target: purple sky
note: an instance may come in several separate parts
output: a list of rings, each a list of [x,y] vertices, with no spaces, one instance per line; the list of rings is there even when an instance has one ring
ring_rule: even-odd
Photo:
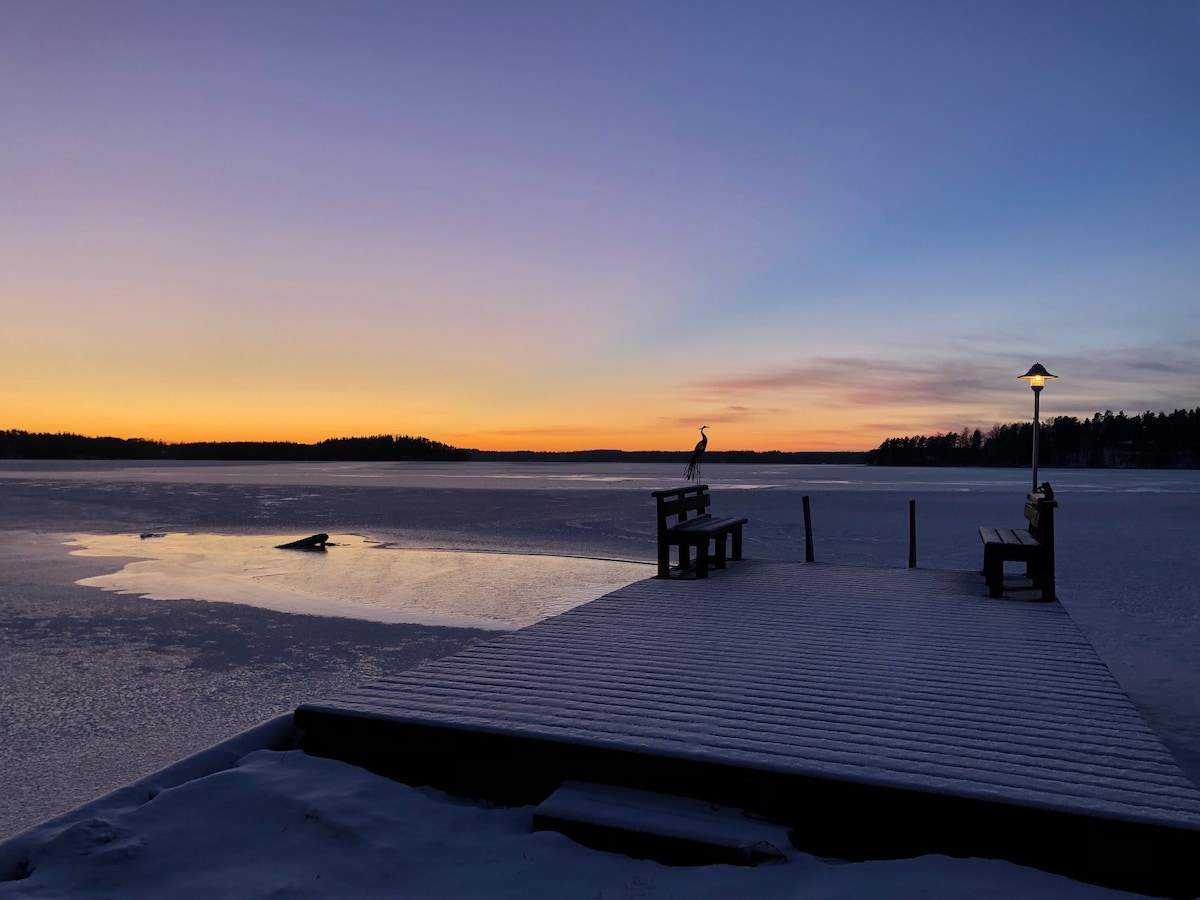
[[[747,3],[70,2],[7,0],[0,7],[0,373],[9,385],[0,427],[166,438],[293,438],[400,431],[476,447],[688,447],[708,423],[714,448],[867,448],[890,436],[981,427],[1028,417],[1032,398],[1017,376],[1037,360],[1062,377],[1042,395],[1046,417],[1200,406],[1200,6],[1197,2]]]

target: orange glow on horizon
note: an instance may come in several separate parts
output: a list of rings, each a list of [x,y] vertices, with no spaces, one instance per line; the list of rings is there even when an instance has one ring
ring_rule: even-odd
[[[0,428],[35,433],[66,433],[84,436],[156,441],[168,444],[215,442],[282,442],[313,444],[328,439],[392,434],[426,438],[458,448],[491,451],[569,452],[594,450],[647,451],[688,451],[695,445],[697,431],[675,426],[653,429],[607,429],[595,426],[573,428],[516,430],[443,430],[415,427],[388,427],[378,424],[346,423],[345,427],[330,428],[317,425],[225,423],[193,423],[155,429],[131,422],[105,424],[85,416],[69,422],[36,418],[13,424],[3,424]],[[806,452],[829,451],[861,451],[877,447],[885,438],[904,435],[872,428],[859,431],[815,428],[794,429],[787,433],[730,426],[709,430],[709,450]]]
[[[871,450],[890,438],[953,432],[1027,420],[1029,391],[1004,379],[979,376],[988,389],[980,393],[969,383],[962,392],[921,390],[924,367],[915,367],[905,380],[897,370],[843,363],[840,377],[821,382],[807,368],[714,375],[701,382],[678,378],[672,367],[628,367],[600,373],[494,364],[490,372],[411,368],[398,364],[389,372],[358,368],[329,356],[315,374],[296,361],[263,374],[238,369],[201,372],[155,360],[151,367],[129,352],[106,367],[80,358],[39,378],[18,374],[0,428],[181,443],[196,442],[289,442],[310,444],[333,438],[366,437],[383,434],[421,437],[459,448],[492,451],[689,451],[699,438],[698,426],[708,425],[709,451],[804,452]],[[1049,415],[1068,414],[1063,390],[1052,396]]]

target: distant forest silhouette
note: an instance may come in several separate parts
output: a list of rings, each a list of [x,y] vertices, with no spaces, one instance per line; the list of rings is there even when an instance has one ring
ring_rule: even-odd
[[[1039,439],[1039,464],[1046,467],[1135,468],[1200,468],[1200,407],[1189,410],[1128,416],[1123,412],[1106,411],[1083,420],[1062,415],[1042,424]],[[1028,466],[1031,460],[1032,422],[995,426],[986,432],[976,429],[942,435],[892,438],[864,455],[866,464],[886,466]]]
[[[332,438],[311,444],[291,442],[193,442],[183,443],[7,430],[0,432],[0,459],[71,459],[220,461],[500,461],[649,462],[677,463],[686,460],[690,451],[626,451],[607,449],[576,451],[492,451],[458,448],[426,438],[402,435]],[[1138,468],[1200,468],[1200,407],[1167,413],[1132,415],[1107,411],[1083,420],[1063,415],[1043,424],[1040,436],[1040,464],[1049,467]],[[1030,465],[1032,422],[1025,422],[937,435],[890,438],[871,451],[708,451],[705,463],[780,464],[863,464],[883,466],[952,466],[1017,467]]]
[[[0,459],[62,459],[239,461],[512,461],[641,462],[677,462],[686,459],[691,451],[626,451],[607,449],[576,451],[493,451],[458,448],[422,437],[382,435],[367,437],[332,438],[311,444],[288,442],[204,442],[172,443],[137,438],[87,437],[69,433],[34,433],[12,430],[0,431]],[[830,463],[857,464],[863,462],[863,451],[822,451],[800,452],[768,451],[720,451],[706,454],[706,461],[748,463]]]
[[[0,458],[19,459],[80,459],[262,461],[384,461],[395,460],[451,461],[470,459],[470,452],[422,437],[384,435],[327,439],[313,444],[290,442],[201,442],[171,443],[137,438],[89,437],[65,433],[53,434],[18,431],[0,431]]]

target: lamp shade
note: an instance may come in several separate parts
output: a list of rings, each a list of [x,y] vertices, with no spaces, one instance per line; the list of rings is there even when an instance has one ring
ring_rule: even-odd
[[[1043,365],[1039,363],[1035,363],[1026,373],[1017,378],[1029,381],[1032,387],[1039,388],[1043,386],[1046,380],[1059,377],[1048,372]]]

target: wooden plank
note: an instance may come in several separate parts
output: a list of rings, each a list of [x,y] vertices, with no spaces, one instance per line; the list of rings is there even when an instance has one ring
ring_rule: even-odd
[[[310,748],[403,777],[456,780],[480,791],[501,784],[520,802],[537,802],[564,779],[606,781],[760,809],[802,831],[801,844],[840,856],[862,847],[879,854],[951,852],[957,855],[995,855],[1121,886],[1118,861],[1135,859],[1173,879],[1200,849],[1200,794],[1170,757],[1059,604],[995,603],[975,574],[751,561],[732,579],[639,582],[575,610],[405,674],[296,710]],[[873,816],[846,815],[869,805]]]
[[[692,533],[698,533],[702,532],[712,534],[727,531],[734,527],[748,523],[748,519],[742,518],[715,518],[711,516],[703,516],[681,522],[667,529],[667,534]]]
[[[709,495],[703,495],[674,500],[660,500],[658,508],[658,514],[660,522],[671,516],[695,512],[704,512],[711,504]]]
[[[1056,739],[1041,747],[1032,723],[1052,736],[1066,720],[1068,740],[1091,720],[1090,701],[1099,696],[1105,709],[1124,709],[1123,726],[1157,742],[1059,607],[982,603],[973,577],[967,595],[977,602],[957,608],[937,604],[940,616],[896,614],[920,602],[910,596],[889,596],[887,610],[858,575],[859,592],[833,591],[827,582],[804,579],[781,598],[778,587],[762,583],[763,563],[742,578],[709,586],[639,583],[577,610],[404,676],[345,695],[335,702],[399,715],[415,701],[421,715],[507,728],[518,723],[496,709],[510,705],[526,725],[572,736],[602,737],[613,719],[622,719],[617,734],[654,743],[673,741],[658,713],[686,709],[690,732],[711,726],[715,735],[732,722],[766,760],[788,755],[798,742],[829,743],[828,726],[835,720],[845,725],[847,750],[855,759],[874,758],[881,739],[913,733],[911,769],[928,767],[965,785],[993,786],[1007,781],[990,767],[1010,755],[1048,759],[1067,747]],[[987,735],[977,771],[951,723],[961,720]],[[1026,772],[1031,782],[1012,785],[1036,796],[1043,786],[1037,774],[1058,764],[1040,761]],[[841,751],[792,759],[788,766],[842,763]],[[879,774],[907,765],[890,753],[879,764]],[[484,705],[464,684],[496,688]],[[958,751],[945,757],[918,748],[956,745]],[[1124,785],[1129,776],[1114,759],[1112,782]],[[813,727],[814,703],[834,716]],[[1200,825],[1200,797],[1192,791],[1191,813]],[[644,722],[630,733],[624,711]],[[1013,740],[1010,748],[992,744],[1000,734]],[[1035,709],[1044,713],[1036,724],[1027,719]],[[1036,632],[1029,631],[1029,620],[1041,622]],[[1034,619],[1043,609],[1057,615]],[[889,698],[880,706],[870,698]]]
[[[676,488],[655,490],[651,492],[652,496],[659,498],[663,498],[681,496],[691,493],[696,493],[707,492],[710,488],[705,484],[689,485]]]
[[[721,808],[710,803],[615,786],[569,782],[536,807],[532,817],[534,830],[556,830],[587,846],[654,859],[665,864],[686,865],[728,864],[753,865],[768,861],[785,862],[784,848],[789,844],[786,829],[747,816],[742,810]]]
[[[1025,547],[1037,549],[1041,546],[1040,542],[1027,531],[1012,529],[1005,530],[1001,528],[1000,533],[1001,542],[1007,545],[1021,547]]]
[[[987,527],[981,527],[980,532],[981,538],[985,544],[997,544],[1006,546],[1025,547],[1036,549],[1040,548],[1041,543],[1028,532],[1016,529],[1011,529]]]

